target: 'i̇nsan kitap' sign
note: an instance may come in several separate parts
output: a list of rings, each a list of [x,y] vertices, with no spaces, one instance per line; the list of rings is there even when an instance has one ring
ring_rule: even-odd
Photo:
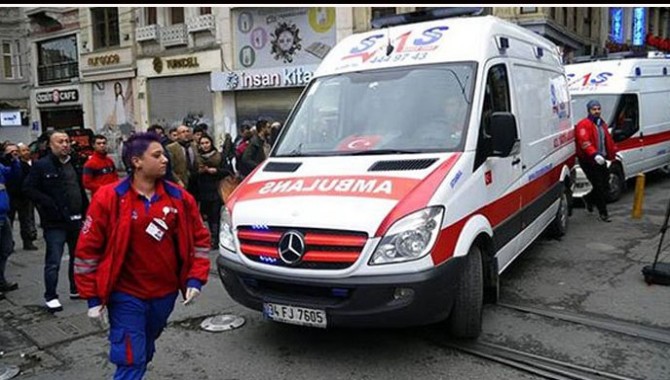
[[[225,91],[254,90],[270,88],[302,87],[307,85],[311,79],[318,65],[304,65],[298,66],[255,69],[233,71],[215,72],[211,72],[211,89],[214,91]]]

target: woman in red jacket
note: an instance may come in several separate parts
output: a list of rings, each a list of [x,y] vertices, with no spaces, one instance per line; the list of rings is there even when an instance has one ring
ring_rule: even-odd
[[[93,197],[77,244],[75,263],[75,279],[80,295],[88,300],[88,316],[98,323],[106,324],[105,307],[109,317],[110,361],[118,366],[114,379],[142,378],[155,351],[155,341],[163,330],[172,311],[179,289],[188,305],[197,296],[208,278],[209,266],[210,235],[204,224],[194,198],[181,187],[162,178],[166,172],[167,160],[158,136],[152,133],[139,133],[130,137],[124,145],[122,157],[125,165],[132,171],[124,181],[100,188]]]

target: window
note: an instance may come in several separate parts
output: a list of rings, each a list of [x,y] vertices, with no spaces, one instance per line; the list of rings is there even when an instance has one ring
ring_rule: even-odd
[[[153,25],[157,24],[157,8],[155,7],[146,7],[144,12],[145,18],[145,25]]]
[[[533,13],[537,13],[537,7],[521,7],[520,9],[520,13],[523,14]]]
[[[489,137],[488,128],[490,121],[490,117],[493,112],[511,112],[510,96],[508,79],[505,64],[499,64],[490,68],[488,73],[481,116],[480,128],[477,151],[475,159],[475,169],[484,162],[491,151],[491,141]]]
[[[38,43],[38,81],[40,85],[45,84],[63,82],[67,82],[72,78],[79,77],[78,66],[78,58],[77,41],[75,35],[68,36],[44,41]]]
[[[19,49],[19,41],[2,41],[2,54],[3,76],[6,79],[19,79],[23,77],[22,69],[21,64],[22,62]]]
[[[619,142],[628,138],[635,134],[639,129],[639,121],[638,102],[637,95],[633,94],[623,94],[610,125],[612,129],[612,136],[615,142]]]
[[[572,28],[573,26],[573,30],[577,31],[578,29],[578,8],[573,8],[572,18],[573,23]]]
[[[212,13],[211,8],[212,7],[200,7],[200,15],[212,14],[210,13]]]
[[[550,7],[550,16],[552,20],[556,20],[557,16],[556,18],[556,7]]]
[[[568,21],[568,9],[567,7],[563,7],[561,8],[562,12],[562,20],[561,24],[566,27],[567,27]]]
[[[119,33],[118,12],[118,8],[112,7],[106,8],[92,8],[91,12],[92,16],[93,36],[95,49],[110,47],[119,45]]]
[[[170,10],[170,25],[183,24],[184,22],[184,8],[182,7],[171,7]]]
[[[592,23],[593,10],[591,7],[587,7],[585,11],[584,16],[584,29],[583,29],[586,36],[591,37],[592,35],[592,26],[591,21]]]

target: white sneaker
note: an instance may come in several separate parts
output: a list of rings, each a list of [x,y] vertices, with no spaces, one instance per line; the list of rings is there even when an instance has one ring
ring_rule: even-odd
[[[46,306],[49,311],[51,312],[62,311],[63,309],[62,305],[61,304],[57,298],[56,298],[46,302]]]

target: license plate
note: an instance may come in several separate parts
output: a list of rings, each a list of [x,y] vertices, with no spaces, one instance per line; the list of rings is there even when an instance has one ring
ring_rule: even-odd
[[[291,324],[323,328],[327,327],[326,314],[324,310],[306,308],[270,303],[263,303],[263,313],[265,317],[275,321]]]

